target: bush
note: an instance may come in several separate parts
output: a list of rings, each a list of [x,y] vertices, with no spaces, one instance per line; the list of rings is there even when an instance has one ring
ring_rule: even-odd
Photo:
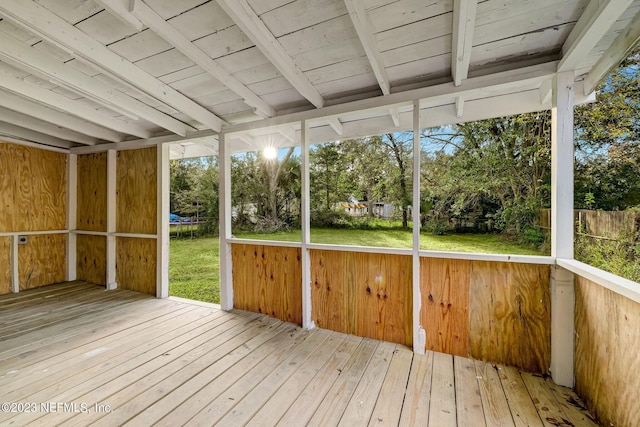
[[[524,231],[521,239],[525,244],[529,244],[533,245],[537,247],[541,247],[545,242],[547,238],[546,234],[539,228],[533,227],[527,227]]]
[[[424,230],[431,233],[435,235],[444,235],[451,231],[447,221],[443,219],[430,218],[424,225]]]
[[[621,233],[617,240],[600,239],[587,236],[578,235],[575,244],[575,255],[576,259],[598,268],[639,283],[640,283],[640,231],[633,232]]]

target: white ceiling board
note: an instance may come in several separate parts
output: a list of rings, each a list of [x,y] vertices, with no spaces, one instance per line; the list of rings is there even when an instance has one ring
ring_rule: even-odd
[[[136,62],[135,65],[139,67],[143,70],[154,76],[162,76],[195,65],[192,61],[179,51],[176,49],[172,49]]]
[[[314,84],[320,84],[329,82],[338,81],[344,78],[350,77],[355,74],[363,74],[371,72],[371,68],[368,59],[365,57],[359,57],[342,61],[325,66],[310,70],[304,73],[307,78]]]
[[[0,107],[0,121],[18,126],[58,138],[86,145],[94,145],[98,143],[98,139],[76,132],[64,128],[64,127],[42,121],[29,116],[6,109]]]
[[[236,78],[246,85],[250,85],[256,83],[268,81],[280,77],[284,78],[278,70],[270,63],[264,63],[266,64],[259,65],[255,67],[244,69],[233,74]]]
[[[496,58],[503,58],[503,60],[513,60],[519,57],[522,58],[528,56],[549,53],[558,53],[564,39],[571,31],[574,25],[573,23],[542,30],[537,32],[529,33],[506,39],[473,47],[471,57],[471,63],[473,67],[479,64],[497,63]]]
[[[100,42],[105,45],[108,45],[138,32],[130,26],[126,24],[120,19],[113,15],[105,10],[77,24],[76,27]]]
[[[441,77],[450,73],[451,59],[451,53],[446,54],[402,64],[387,68],[387,72],[389,76],[393,86],[398,86],[404,84],[412,83],[418,81],[424,81]]]
[[[501,22],[492,21],[483,25],[477,25],[474,34],[474,38],[473,45],[475,46],[495,41],[518,36],[526,33],[539,31],[542,28],[564,25],[568,23],[575,23],[580,15],[573,3],[561,3],[561,4],[537,9],[534,13],[524,13],[506,18]]]
[[[183,80],[194,76],[199,74],[203,74],[204,70],[200,67],[195,65],[158,77],[158,78],[165,83],[169,84]]]
[[[254,44],[248,36],[241,31],[236,25],[222,29],[214,33],[195,41],[194,44],[210,56],[211,58],[216,59],[254,46]]]
[[[64,19],[71,24],[75,24],[103,10],[103,7],[95,2],[90,0],[36,0],[36,2],[45,7],[52,12]]]
[[[345,61],[355,57],[365,57],[365,53],[358,37],[352,39],[344,40],[338,43],[315,50],[303,53],[294,57],[294,61],[303,72],[322,67],[336,63]]]
[[[291,88],[286,90],[274,91],[266,94],[260,95],[265,101],[281,110],[284,110],[308,105],[308,101],[304,98],[300,96],[296,89]]]
[[[280,76],[275,78],[254,83],[247,86],[258,95],[263,95],[271,93],[278,92],[286,90],[294,90],[290,84],[284,77]],[[298,97],[300,100],[305,99],[299,95]]]
[[[55,147],[64,148],[69,148],[74,145],[68,141],[46,134],[38,132],[8,123],[0,122],[0,139],[7,140],[7,138],[14,138],[18,141],[23,141]]]
[[[261,15],[264,13],[272,10],[286,5],[292,1],[290,0],[249,0],[250,5],[256,14]]]
[[[23,42],[30,44],[30,45],[40,40],[40,39],[36,37],[30,32],[20,27],[5,19],[1,19],[0,22],[0,31],[10,35],[14,38]]]
[[[205,3],[210,0],[178,0],[180,1],[172,0],[145,0],[146,4],[153,9],[166,20],[199,6],[200,5]]]
[[[357,33],[354,28],[348,15],[344,15],[328,20],[281,37],[278,40],[288,54],[294,57],[303,53],[310,51],[314,51],[320,48],[327,47],[340,43],[344,40],[350,40],[358,37]]]
[[[385,66],[390,67],[407,63],[417,60],[446,54],[451,52],[452,40],[451,33],[447,35],[397,48],[381,53]]]
[[[61,62],[66,62],[74,58],[70,53],[55,46],[54,45],[43,40],[41,40],[32,45],[33,48],[42,51],[47,52],[47,54],[57,59]]]
[[[385,6],[378,7],[369,11],[369,15],[376,32],[381,32],[396,28],[402,27],[412,23],[420,22],[424,25],[428,25],[429,19],[441,15],[453,12],[453,0],[399,0]]]
[[[135,62],[158,54],[172,49],[171,45],[151,30],[146,29],[141,32],[133,35],[127,38],[112,44],[108,46],[110,50],[122,56],[131,62]]]
[[[249,69],[268,64],[270,64],[268,60],[256,47],[252,47],[220,58],[217,61],[223,68],[235,76],[240,71]],[[270,66],[275,69],[273,65]]]
[[[528,16],[531,21],[536,21],[538,13],[544,14],[546,9],[550,7],[555,7],[562,11],[558,15],[567,15],[565,19],[576,20],[580,15],[586,6],[589,0],[512,0],[508,1],[500,0],[490,0],[478,3],[476,19],[476,26],[478,27],[494,23],[498,25],[505,24],[509,24],[511,19],[517,19],[518,16]]]
[[[260,15],[261,19],[274,36],[278,38],[286,34],[293,33],[322,22],[344,15],[348,13],[343,0],[298,0],[287,4],[283,6]]]
[[[213,93],[203,94],[194,98],[195,101],[201,105],[208,107],[214,106],[218,104],[239,100],[243,100],[240,96],[234,92],[228,89],[224,89],[224,90]],[[248,107],[246,106],[241,110],[244,110]]]
[[[236,114],[246,112],[251,112],[253,115],[253,109],[249,107],[241,100],[236,100],[238,101],[233,101],[224,103],[209,107],[209,109],[215,113],[215,114],[223,117],[230,114]]]
[[[185,95],[194,98],[200,96],[225,90],[225,86],[206,73],[201,73],[172,83],[171,86]]]
[[[349,95],[357,91],[358,88],[364,88],[376,90],[380,90],[378,83],[375,77],[372,73],[368,72],[363,74],[351,76],[340,80],[317,84],[316,87],[322,96],[330,100],[332,96],[342,96],[342,94]]]
[[[431,39],[444,36],[452,33],[452,28],[453,12],[442,15],[439,15],[430,19],[407,25],[407,26],[378,33],[375,35],[378,48],[382,52],[393,49]]]
[[[236,25],[215,1],[210,1],[207,3],[203,4],[177,16],[169,20],[170,24],[180,31],[190,42],[217,32]]]

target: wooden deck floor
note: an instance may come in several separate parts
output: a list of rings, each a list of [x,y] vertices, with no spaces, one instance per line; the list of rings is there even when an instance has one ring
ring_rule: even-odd
[[[0,297],[0,402],[5,402],[0,413],[0,425],[82,426],[91,424],[108,426],[185,425],[261,426],[332,425],[501,426],[594,426],[573,392],[546,379],[503,367],[438,353],[415,355],[404,346],[322,330],[309,331],[265,316],[239,311],[229,313],[193,303],[149,298],[130,291],[106,291],[101,287],[80,283],[66,283]]]

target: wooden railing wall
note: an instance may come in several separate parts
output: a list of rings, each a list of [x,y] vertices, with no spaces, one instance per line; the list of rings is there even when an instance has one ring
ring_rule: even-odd
[[[637,426],[640,412],[640,352],[638,346],[640,342],[640,304],[577,275],[576,280],[575,335],[575,365],[576,391],[585,402],[590,412],[597,417],[602,425],[629,426]]]
[[[422,299],[421,324],[426,332],[426,349],[514,366],[533,373],[548,373],[550,361],[550,325],[549,266],[510,262],[460,260],[422,257],[420,282]],[[337,250],[311,249],[310,253],[311,265],[311,317],[317,327],[408,345],[413,345],[412,257],[405,255]],[[240,243],[232,243],[234,307],[257,312],[300,324],[302,315],[300,248]]]
[[[7,293],[11,291],[14,272],[12,266],[11,254],[12,240],[23,234],[27,237],[27,242],[17,245],[17,286],[22,290],[58,282],[65,280],[66,268],[66,209],[67,205],[66,186],[66,154],[9,143],[0,142],[0,234],[6,234],[0,237],[0,293]]]

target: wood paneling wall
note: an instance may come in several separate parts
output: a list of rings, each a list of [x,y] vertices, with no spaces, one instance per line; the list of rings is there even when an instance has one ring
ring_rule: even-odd
[[[88,231],[99,231],[103,232],[107,231],[107,156],[106,152],[91,154],[77,156],[78,179],[77,192],[77,229]]]
[[[116,228],[118,233],[129,233],[156,234],[157,226],[157,151],[155,147],[143,148],[144,149],[119,151],[117,157],[116,203],[117,207]]]
[[[77,254],[77,279],[82,280],[101,285],[106,285],[106,236],[96,236],[80,234],[76,236]]]
[[[24,290],[50,284],[64,281],[66,272],[66,242],[67,238],[66,234],[52,234],[50,235],[32,235],[28,236],[28,243],[19,245],[18,248],[18,269],[20,290]]]
[[[265,314],[286,321],[301,324],[302,320],[302,297],[301,248],[294,248],[259,245],[232,244],[232,267],[234,298],[234,306],[239,309]]]
[[[576,391],[585,402],[591,413],[597,417],[601,425],[613,425],[623,427],[637,426],[640,409],[640,378],[637,374],[640,370],[640,352],[637,347],[640,342],[640,304],[639,304],[583,278],[576,276],[575,341],[575,365]]]
[[[116,279],[120,288],[144,293],[152,295],[156,295],[156,265],[157,243],[155,239],[117,237],[116,242]]]
[[[536,373],[548,373],[550,361],[550,323],[549,266],[528,264],[429,258],[421,258],[421,287],[422,299],[421,322],[426,332],[426,349],[514,366],[526,371]]]
[[[312,319],[317,326],[341,332],[399,343],[412,346],[412,261],[410,256],[321,250],[311,250]]]
[[[12,292],[11,291],[11,237],[0,237],[0,295]]]
[[[13,144],[0,142],[0,231],[7,232],[58,230],[64,230],[66,225],[66,154]]]

